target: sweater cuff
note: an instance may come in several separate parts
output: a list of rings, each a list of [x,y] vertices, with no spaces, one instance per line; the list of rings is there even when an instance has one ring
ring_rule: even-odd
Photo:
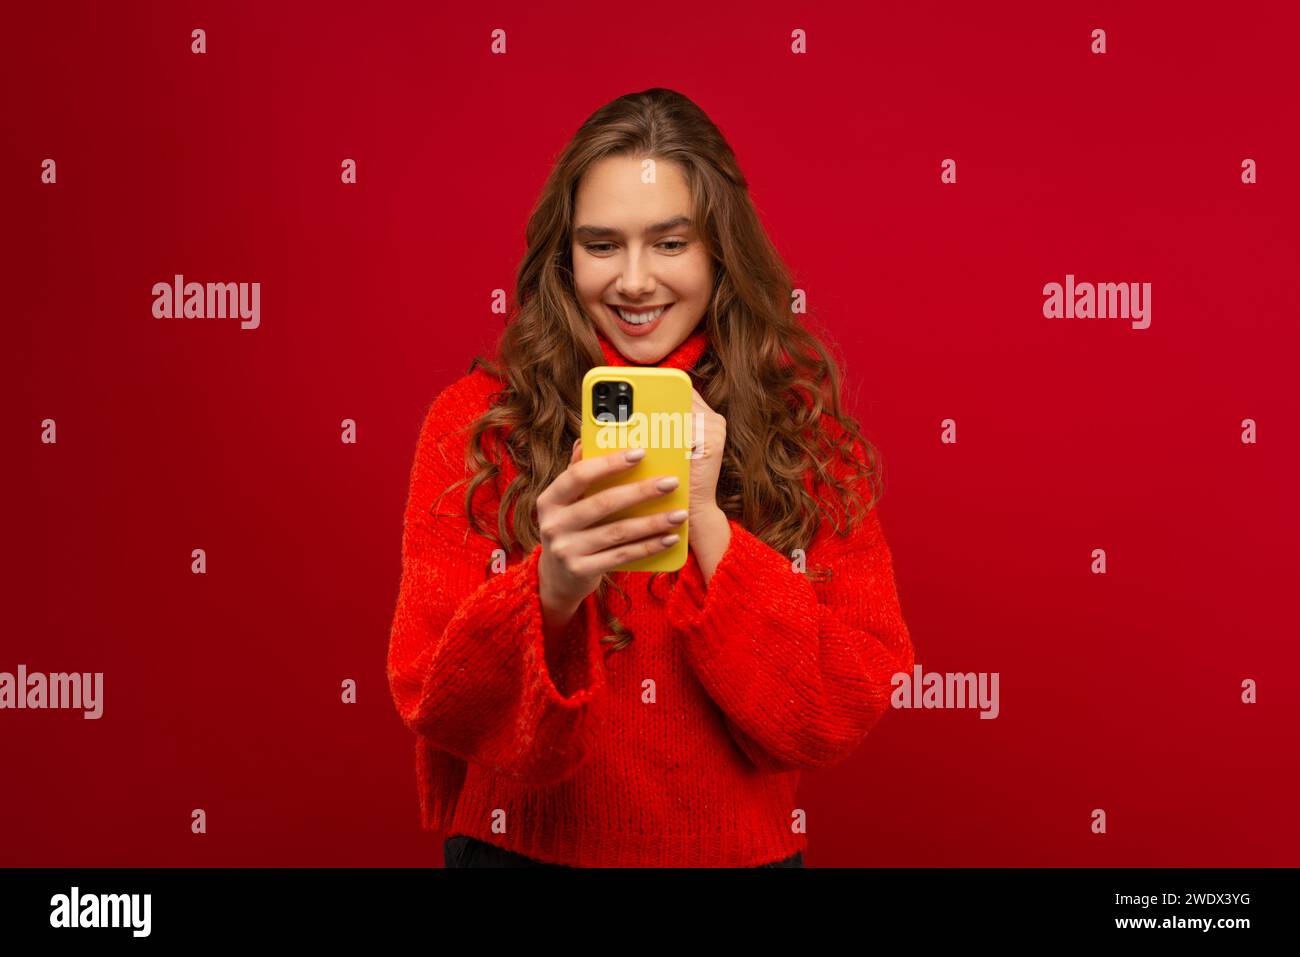
[[[792,561],[750,532],[736,519],[728,518],[732,538],[707,584],[694,554],[689,552],[666,610],[671,624],[688,636],[687,655],[699,671],[723,680],[736,680],[752,669],[733,672],[728,661],[734,648],[743,655],[756,654],[771,668],[778,668],[780,656],[798,654],[803,636],[816,637],[819,601],[816,591],[805,575],[794,570]]]
[[[540,595],[539,563],[542,547],[539,543],[514,571],[524,602],[522,620],[528,669],[536,678],[543,700],[549,705],[559,710],[580,708],[598,695],[604,676],[601,660],[601,650],[598,613],[592,596],[588,596],[575,612],[566,634],[554,649],[557,673],[553,674],[548,658],[545,624]]]
[[[559,689],[548,665],[538,577],[540,544],[512,569],[492,575],[456,612],[442,639],[443,652],[432,674],[425,679],[419,722],[412,728],[452,754],[522,779],[543,783],[561,779],[590,757],[602,718],[606,685],[602,663],[599,627],[591,627],[593,604],[576,613],[557,666],[560,684],[576,689],[567,694]]]
[[[549,640],[545,633],[545,619],[541,607],[538,568],[541,548],[538,544],[529,559],[532,563],[531,582],[532,593],[537,596],[537,628],[543,635],[539,660],[542,673],[540,680],[546,699],[561,708],[577,708],[597,695],[604,681],[604,646],[600,640],[603,624],[594,593],[586,596],[575,611],[564,634]]]

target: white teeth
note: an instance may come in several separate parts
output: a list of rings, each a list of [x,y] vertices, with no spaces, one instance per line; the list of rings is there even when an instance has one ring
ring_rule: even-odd
[[[649,323],[658,317],[668,306],[664,306],[646,313],[640,314],[635,314],[627,313],[616,307],[611,307],[616,309],[620,317],[630,324],[639,325]]]

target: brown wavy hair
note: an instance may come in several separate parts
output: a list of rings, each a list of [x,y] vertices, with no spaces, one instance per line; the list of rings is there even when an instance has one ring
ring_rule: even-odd
[[[689,98],[670,89],[654,88],[617,98],[592,114],[561,151],[526,225],[526,250],[516,277],[517,310],[499,339],[495,363],[476,355],[468,372],[479,366],[504,383],[487,411],[474,423],[466,451],[465,510],[472,530],[495,539],[508,555],[517,547],[529,553],[539,542],[535,499],[566,467],[581,425],[581,380],[588,369],[605,362],[593,324],[577,300],[572,273],[572,229],[575,189],[587,168],[607,156],[627,156],[679,163],[690,187],[693,219],[714,265],[714,286],[704,323],[711,343],[688,374],[707,404],[727,420],[727,437],[717,490],[719,508],[780,553],[809,547],[824,511],[839,534],[847,534],[875,505],[882,489],[878,454],[841,407],[839,363],[791,309],[794,283],[761,224],[733,151],[711,119]],[[595,589],[601,617],[611,632],[600,639],[614,650],[624,648],[635,636],[611,609],[609,588],[629,598],[607,573]],[[491,480],[500,499],[495,537],[479,526],[472,504],[476,489]],[[857,489],[838,480],[828,466],[835,455],[852,464],[871,492],[865,505]],[[510,455],[518,474],[503,492],[499,487],[500,453]],[[809,496],[802,479],[811,468],[815,487],[833,491],[830,503]],[[834,417],[844,431],[834,440],[821,425],[824,411]],[[808,567],[811,580],[828,580],[828,568]],[[651,596],[665,600],[654,588],[662,572],[654,572],[649,583]],[[855,456],[853,442],[861,442],[867,461]],[[833,512],[843,509],[847,524],[837,525]]]

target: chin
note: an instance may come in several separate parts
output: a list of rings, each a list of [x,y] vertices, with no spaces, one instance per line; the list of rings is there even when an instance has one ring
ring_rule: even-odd
[[[624,336],[617,340],[612,340],[618,343],[620,350],[624,355],[641,363],[659,362],[670,351],[660,343],[661,337],[657,335],[639,339]]]

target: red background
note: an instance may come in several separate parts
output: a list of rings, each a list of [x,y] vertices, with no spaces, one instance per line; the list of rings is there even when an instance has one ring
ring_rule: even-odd
[[[438,865],[440,837],[419,831],[412,741],[388,697],[384,656],[400,571],[401,516],[418,428],[428,402],[500,333],[490,292],[512,288],[526,217],[554,157],[585,117],[613,97],[659,84],[683,91],[708,111],[734,146],[771,235],[845,354],[851,407],[884,457],[886,489],[880,508],[919,662],[927,671],[1000,672],[1001,717],[979,721],[976,711],[901,711],[887,715],[846,765],[803,775],[812,865],[1297,865],[1296,440],[1296,21],[1266,5],[1204,15],[1179,4],[827,5],[394,4],[90,3],[18,4],[3,30],[6,329],[3,443],[9,487],[2,670],[105,672],[105,717],[88,722],[76,711],[0,711],[0,863],[11,865]],[[153,319],[151,286],[178,273],[193,281],[262,282],[262,326]],[[1042,287],[1070,272],[1081,281],[1152,282],[1152,323],[1044,319]],[[489,54],[490,31],[507,29],[508,55]],[[340,443],[341,419],[357,420],[359,445]],[[1259,704],[1239,703],[1242,679],[1258,681]],[[1241,419],[1258,421],[1259,444],[1241,444]],[[358,185],[340,184],[342,159],[358,161]],[[193,547],[207,549],[208,574],[190,574]],[[940,184],[939,163],[957,159],[958,184]],[[793,28],[808,31],[808,55],[789,52]],[[39,442],[44,417],[58,421],[58,445]],[[1092,28],[1107,30],[1109,53],[1089,52]],[[1107,810],[1109,833],[1090,833],[1091,809]],[[39,183],[44,158],[58,161],[58,185]],[[190,811],[207,809],[208,834],[191,834]],[[1089,572],[1095,547],[1107,549],[1109,574]],[[339,703],[343,679],[358,681],[359,703]],[[1258,184],[1239,182],[1244,157],[1258,161]],[[958,444],[940,444],[940,422],[957,420]],[[190,53],[192,28],[207,30],[208,53]]]

